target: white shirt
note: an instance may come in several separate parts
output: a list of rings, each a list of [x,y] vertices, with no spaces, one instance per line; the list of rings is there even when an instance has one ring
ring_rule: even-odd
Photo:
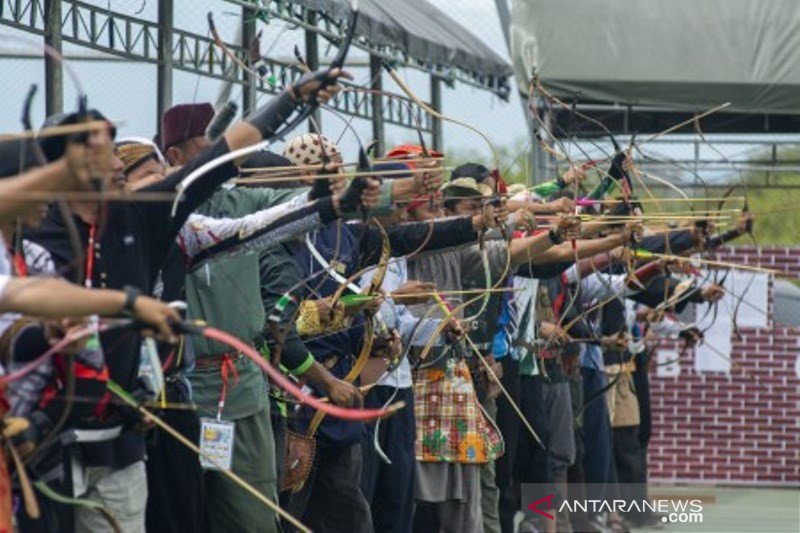
[[[391,298],[386,298],[379,311],[381,318],[388,327],[397,329],[401,335],[404,351],[410,345],[424,347],[440,323],[439,319],[433,318],[417,319],[404,305],[398,304]],[[382,286],[383,292],[390,293],[408,280],[407,264],[404,257],[390,259]],[[412,384],[411,368],[408,359],[404,358],[396,370],[387,376],[381,381],[381,385],[403,388],[410,388]],[[360,285],[367,288],[375,273],[375,269],[371,269],[361,277]],[[442,335],[434,342],[434,346],[439,346],[443,344],[443,337]]]
[[[12,272],[11,258],[9,257],[6,244],[1,234],[0,236],[0,299],[4,297],[5,290],[11,278]]]

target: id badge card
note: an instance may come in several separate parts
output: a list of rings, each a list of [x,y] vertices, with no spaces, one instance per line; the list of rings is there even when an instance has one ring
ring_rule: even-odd
[[[200,447],[201,453],[200,460],[202,468],[210,470],[231,470],[232,463],[235,429],[235,423],[211,418],[201,418]]]

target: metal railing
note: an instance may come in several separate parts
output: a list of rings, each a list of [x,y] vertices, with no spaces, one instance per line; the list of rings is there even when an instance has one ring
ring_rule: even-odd
[[[62,37],[64,41],[128,60],[154,64],[158,63],[159,26],[156,22],[116,12],[107,8],[76,0],[63,0]],[[229,69],[230,60],[210,37],[175,28],[173,32],[172,65],[175,69],[206,77],[222,80],[235,76],[234,82],[241,85],[248,83],[241,69]],[[45,32],[44,0],[0,0],[0,24],[42,36]],[[428,133],[433,131],[432,118],[409,99],[400,96],[384,95],[382,114],[385,123],[408,128],[419,128]],[[264,58],[265,64],[272,76],[257,81],[256,90],[262,93],[273,94],[302,75],[302,71],[293,63]],[[372,94],[362,94],[356,97],[340,96],[328,104],[339,113],[368,120],[373,118]],[[238,45],[225,43],[230,50],[246,64],[248,55],[247,50]],[[406,111],[410,107],[414,112]]]

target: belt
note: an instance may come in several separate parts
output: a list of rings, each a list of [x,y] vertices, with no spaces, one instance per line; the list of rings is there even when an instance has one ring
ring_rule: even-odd
[[[479,350],[489,350],[493,348],[493,342],[485,342],[483,343],[474,343],[475,347]]]
[[[217,418],[221,417],[225,405],[229,384],[229,374],[232,374],[234,381],[234,385],[238,384],[239,378],[236,368],[236,363],[243,359],[245,356],[239,352],[227,352],[219,355],[206,357],[200,357],[196,359],[195,364],[196,368],[215,369],[219,369],[220,377],[222,385],[218,402],[218,407]]]
[[[238,352],[228,352],[217,355],[207,356],[199,356],[194,360],[195,368],[218,368],[222,367],[223,362],[226,358],[236,363],[245,358],[245,356]]]
[[[537,357],[543,360],[553,360],[557,358],[561,353],[560,349],[556,348],[542,348],[538,350]]]
[[[98,442],[114,440],[122,434],[122,425],[105,429],[73,429],[68,432],[67,442]]]
[[[621,372],[636,372],[636,364],[634,360],[632,360],[621,364],[617,363],[613,364],[605,365],[605,373],[613,375],[618,374]]]

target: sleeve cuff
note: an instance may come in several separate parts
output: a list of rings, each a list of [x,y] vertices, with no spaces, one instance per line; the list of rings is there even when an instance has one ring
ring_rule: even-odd
[[[337,219],[338,216],[334,208],[333,201],[333,197],[327,197],[318,201],[318,210],[321,222],[324,224],[327,224]]]
[[[298,376],[303,374],[314,364],[315,360],[312,355],[308,353],[305,360],[299,366],[295,368],[290,370],[291,374]]]

